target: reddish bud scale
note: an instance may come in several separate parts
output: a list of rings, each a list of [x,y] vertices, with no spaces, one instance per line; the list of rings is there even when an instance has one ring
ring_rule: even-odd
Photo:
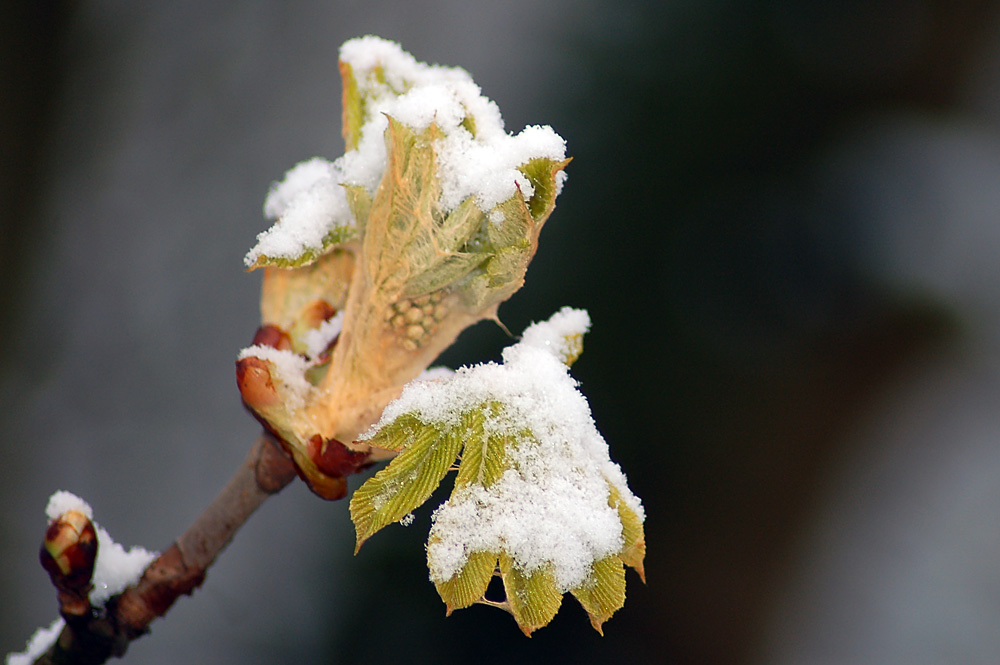
[[[257,357],[249,356],[237,361],[236,365],[237,383],[244,402],[253,410],[257,410],[275,405],[279,402],[279,397],[266,362]]]
[[[292,350],[292,344],[291,339],[287,332],[275,325],[271,324],[260,326],[256,332],[252,341],[252,345],[266,346],[281,350]]]
[[[334,439],[325,440],[318,434],[310,438],[307,444],[309,456],[321,472],[332,477],[344,477],[356,473],[361,469],[371,465],[369,453],[355,451],[348,448],[342,443]]]
[[[322,299],[317,299],[306,306],[300,315],[300,322],[308,328],[315,328],[336,315],[338,310]]]

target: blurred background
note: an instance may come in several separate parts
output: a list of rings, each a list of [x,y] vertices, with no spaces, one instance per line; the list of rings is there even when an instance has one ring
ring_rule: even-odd
[[[342,154],[337,48],[345,39],[369,33],[396,40],[420,60],[465,67],[503,111],[509,130],[549,123],[569,142],[570,176],[523,289],[501,308],[501,319],[515,332],[566,304],[589,309],[595,325],[575,370],[612,452],[647,508],[647,586],[630,572],[627,603],[598,636],[571,597],[551,625],[525,640],[508,615],[477,606],[446,617],[423,564],[429,507],[410,528],[389,527],[355,556],[346,503],[324,503],[297,483],[273,499],[248,523],[193,597],[183,599],[125,657],[135,663],[679,663],[996,663],[1000,657],[1000,7],[988,0],[630,0],[437,0],[146,2],[6,2],[0,10],[0,335],[0,652],[19,650],[35,628],[56,618],[54,594],[37,560],[47,497],[58,488],[78,493],[119,542],[163,549],[202,510],[240,462],[259,428],[240,406],[233,361],[257,328],[259,275],[243,273],[242,256],[266,225],[260,210],[269,184],[300,159]],[[443,358],[451,366],[495,358],[508,340],[497,327],[480,323]]]

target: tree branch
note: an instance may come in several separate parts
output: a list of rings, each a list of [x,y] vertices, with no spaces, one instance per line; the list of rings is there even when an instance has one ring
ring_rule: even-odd
[[[130,642],[146,633],[151,622],[167,612],[180,595],[190,595],[204,580],[208,568],[251,514],[271,495],[278,492],[294,479],[296,472],[293,462],[268,435],[262,434],[232,478],[210,505],[174,543],[148,566],[140,580],[109,600],[103,611],[72,612],[61,603],[60,612],[67,624],[54,644],[35,661],[36,665],[75,664],[98,664],[124,654]]]

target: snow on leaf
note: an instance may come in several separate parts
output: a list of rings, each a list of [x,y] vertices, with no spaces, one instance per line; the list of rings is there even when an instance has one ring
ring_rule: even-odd
[[[644,548],[642,503],[631,492],[619,467],[609,460],[607,445],[595,428],[586,402],[569,373],[565,361],[578,355],[590,319],[583,311],[564,308],[548,321],[530,326],[519,343],[503,350],[504,363],[464,367],[435,381],[412,382],[387,406],[368,440],[392,446],[413,435],[414,423],[453,433],[464,442],[454,489],[449,499],[434,512],[427,548],[429,574],[450,611],[475,601],[476,590],[485,592],[483,562],[499,556],[507,598],[506,602],[526,634],[545,624],[560,605],[551,599],[572,591],[587,610],[597,631],[624,600],[623,562],[643,573]],[[531,593],[540,593],[540,600],[530,599]]]
[[[455,487],[459,488],[472,484],[488,487],[497,482],[505,470],[506,450],[511,442],[507,435],[494,433],[487,434],[483,431],[482,422],[477,429],[467,432],[460,465],[455,481]],[[482,410],[494,417],[502,407],[496,403],[483,405]]]

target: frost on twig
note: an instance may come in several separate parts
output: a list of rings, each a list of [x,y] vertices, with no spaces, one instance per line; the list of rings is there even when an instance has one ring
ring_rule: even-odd
[[[426,552],[431,578],[450,611],[482,601],[491,578],[498,569],[508,597],[500,605],[512,613],[525,634],[547,624],[558,611],[563,593],[571,592],[586,609],[596,630],[625,602],[624,564],[644,575],[643,507],[629,488],[620,468],[609,459],[607,445],[594,425],[587,402],[568,373],[568,365],[580,354],[589,319],[584,311],[565,308],[546,322],[529,327],[519,343],[505,349],[502,364],[489,363],[460,369],[445,379],[413,382],[386,409],[379,422],[366,437],[370,444],[399,452],[398,456],[354,493],[350,504],[359,546],[382,527],[398,520],[426,500],[460,456],[452,497],[435,511]]]

